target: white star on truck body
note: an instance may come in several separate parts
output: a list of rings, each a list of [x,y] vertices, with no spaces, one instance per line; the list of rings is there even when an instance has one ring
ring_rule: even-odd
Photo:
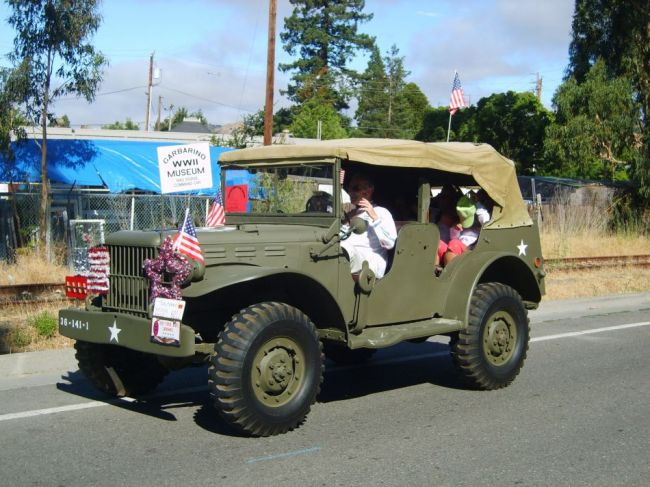
[[[519,251],[519,256],[526,256],[526,250],[528,246],[528,245],[524,243],[523,239],[522,239],[520,244],[517,247]]]
[[[112,326],[108,327],[108,329],[111,335],[110,337],[110,341],[111,343],[114,339],[116,343],[120,343],[119,342],[118,334],[122,331],[118,328],[116,324],[116,319],[114,319]]]

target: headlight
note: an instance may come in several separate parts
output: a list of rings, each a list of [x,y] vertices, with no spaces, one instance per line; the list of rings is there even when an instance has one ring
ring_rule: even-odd
[[[205,272],[205,264],[197,261],[186,256],[185,257],[188,262],[192,267],[190,272],[185,280],[184,279],[183,285],[187,285],[191,282],[196,282],[200,281],[204,278]]]

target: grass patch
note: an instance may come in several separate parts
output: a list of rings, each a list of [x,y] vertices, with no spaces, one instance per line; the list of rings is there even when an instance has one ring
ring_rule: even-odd
[[[71,347],[74,341],[58,334],[57,321],[57,314],[59,309],[66,306],[59,303],[18,303],[2,308],[2,317],[0,323],[0,353],[9,353],[33,351]]]
[[[33,331],[29,327],[25,326],[18,326],[13,329],[9,334],[9,344],[11,348],[15,349],[19,349],[24,348],[31,344],[33,339]]]
[[[29,318],[29,323],[37,332],[40,336],[48,338],[53,337],[57,330],[57,317],[49,311],[45,310]]]

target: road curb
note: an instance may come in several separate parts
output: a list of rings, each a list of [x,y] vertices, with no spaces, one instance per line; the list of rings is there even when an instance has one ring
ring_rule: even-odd
[[[61,349],[18,353],[4,355],[0,355],[0,379],[27,377],[55,372],[75,371],[78,369],[76,360],[74,356],[75,352],[74,348],[65,348]]]

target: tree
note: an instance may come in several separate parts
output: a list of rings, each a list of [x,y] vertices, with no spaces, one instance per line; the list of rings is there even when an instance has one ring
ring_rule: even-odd
[[[403,95],[405,105],[408,109],[408,120],[406,123],[410,133],[410,138],[415,138],[415,135],[420,132],[424,124],[425,115],[431,107],[427,98],[420,88],[416,83],[410,82],[404,86]]]
[[[139,130],[138,124],[134,122],[129,118],[127,117],[124,123],[117,121],[111,124],[101,126],[101,128],[107,130]]]
[[[426,109],[422,122],[422,126],[415,136],[415,139],[427,142],[443,142],[447,140],[447,133],[449,121],[449,112],[447,107],[436,107]],[[476,142],[476,106],[470,106],[459,111],[453,116],[450,135],[450,141],[469,141]]]
[[[368,65],[365,71],[360,78],[360,84],[358,101],[358,105],[355,115],[358,128],[356,134],[363,137],[387,137],[387,108],[389,104],[388,97],[388,80],[386,76],[386,69],[378,47],[375,45],[372,50]]]
[[[380,55],[378,48],[374,47],[366,71],[360,76],[359,103],[355,116],[358,127],[356,133],[361,136],[401,138],[411,139],[416,135],[422,126],[424,115],[429,105],[425,95],[415,83],[406,83],[406,77],[410,74],[404,67],[404,57],[400,56],[398,48],[394,44],[383,59]]]
[[[4,68],[0,68],[0,161],[2,161],[2,166],[0,166],[0,176],[3,181],[14,181],[20,176],[16,173],[15,162],[15,157],[12,145],[12,138],[21,139],[27,136],[23,127],[27,123],[23,114],[19,111],[18,106],[20,101],[21,83],[23,79],[20,72]]]
[[[344,127],[341,118],[333,106],[316,98],[313,98],[303,104],[298,111],[291,127],[291,130],[294,136],[306,138],[317,138],[318,122],[321,121],[321,140],[334,139],[347,137],[347,133]]]
[[[384,59],[386,66],[386,73],[388,84],[387,128],[391,134],[390,137],[397,138],[411,138],[416,134],[409,126],[411,115],[409,107],[404,92],[406,83],[405,79],[410,73],[404,68],[404,57],[399,55],[399,50],[394,44],[388,52]]]
[[[544,164],[544,140],[546,127],[552,122],[552,115],[531,92],[518,93],[511,91],[506,93],[494,94],[480,100],[477,105],[475,133],[473,135],[476,140],[490,144],[501,153],[515,162],[519,171],[523,173],[531,173],[534,166],[538,167]]]
[[[285,130],[289,130],[292,124],[298,109],[294,104],[293,106],[280,108],[273,116],[273,133],[280,133]]]
[[[572,27],[572,41],[570,47],[570,62],[567,72],[567,79],[573,77],[579,85],[586,79],[587,74],[598,59],[602,59],[607,71],[608,78],[624,77],[631,81],[635,98],[640,103],[642,115],[643,145],[636,160],[630,165],[630,173],[641,185],[640,192],[650,203],[650,126],[647,122],[650,115],[650,9],[647,0],[630,0],[623,2],[619,0],[576,0],[576,4]]]
[[[49,107],[56,99],[67,94],[81,96],[91,102],[102,78],[101,71],[106,62],[102,54],[95,51],[89,40],[99,27],[101,17],[97,12],[98,4],[96,0],[7,0],[11,12],[8,22],[15,29],[14,48],[9,57],[16,67],[24,70],[25,78],[21,99],[24,101],[28,117],[42,128],[41,155],[41,182],[40,231],[47,248],[49,244],[49,189],[47,169],[47,124],[53,117]]]
[[[547,110],[543,106],[532,93],[527,92],[519,93],[511,91],[481,98],[476,105],[462,109],[453,116],[450,137],[451,141],[465,141],[487,143],[515,162],[520,172],[531,173],[534,166],[538,168],[544,164],[544,140],[546,127],[553,121],[553,114]],[[426,112],[422,127],[416,136],[416,140],[431,141],[446,141],[449,121],[449,112],[447,107],[437,107]]]
[[[207,125],[208,121],[204,114],[200,110],[190,113],[187,108],[183,107],[179,107],[173,114],[171,118],[171,125],[170,122],[170,118],[168,117],[161,121],[159,131],[168,131],[184,121],[185,119],[190,118],[195,118],[199,120],[202,125]]]
[[[357,33],[358,25],[371,19],[373,14],[364,14],[365,0],[289,0],[294,7],[290,17],[285,18],[284,30],[280,35],[285,51],[292,56],[299,55],[294,62],[278,65],[282,72],[293,71],[292,81],[289,85],[286,93],[292,101],[301,104],[315,96],[333,105],[336,110],[347,108],[351,92],[346,83],[356,80],[358,74],[347,67],[350,60],[359,49],[371,49],[374,41],[369,35]]]
[[[53,127],[70,128],[70,122],[69,117],[65,114],[60,117],[56,118],[52,118],[49,124],[49,127]]]
[[[597,179],[626,179],[626,168],[639,157],[638,139],[640,132],[640,108],[632,96],[632,84],[624,78],[608,78],[604,61],[597,61],[587,73],[581,84],[573,77],[564,82],[558,89],[553,99],[557,111],[555,123],[548,128],[545,145],[546,157],[549,162],[548,173],[570,177]]]

